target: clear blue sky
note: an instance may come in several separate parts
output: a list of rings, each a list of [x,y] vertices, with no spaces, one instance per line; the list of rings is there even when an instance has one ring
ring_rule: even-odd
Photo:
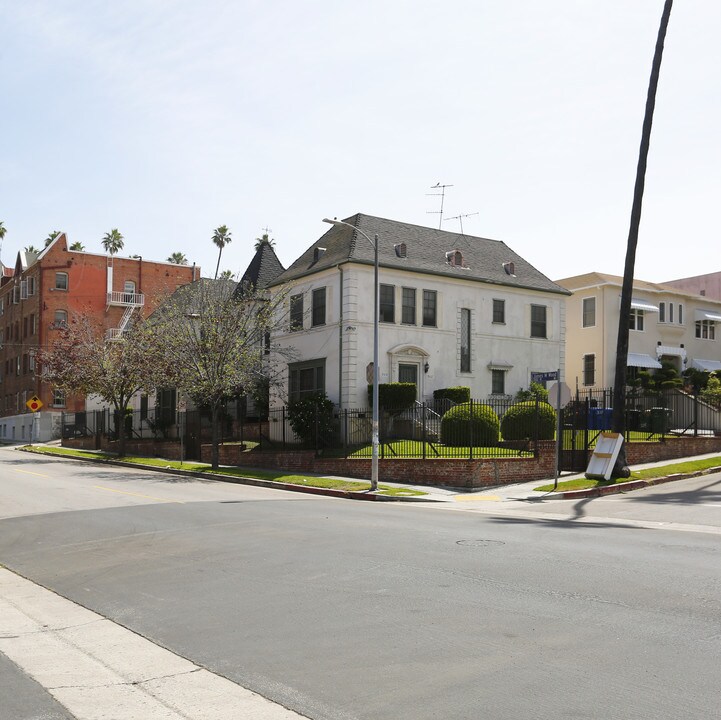
[[[479,213],[463,220],[464,232],[502,240],[553,279],[594,270],[622,274],[645,96],[663,0],[437,0],[332,0],[175,0],[0,0],[0,218],[8,229],[1,258],[11,265],[19,248],[41,242],[56,228],[97,252],[104,233],[117,226],[125,236],[125,253],[159,261],[180,250],[212,274],[218,253],[210,240],[213,228],[226,223],[233,234],[220,267],[242,272],[252,256],[254,240],[269,226],[281,261],[287,265],[327,229],[320,219],[362,212],[423,225],[438,225],[438,198],[427,195],[436,182],[449,183],[444,216]],[[678,0],[672,13],[657,104],[635,276],[656,282],[721,269],[718,248],[721,183],[721,2]],[[459,231],[458,221],[445,221],[444,229]]]

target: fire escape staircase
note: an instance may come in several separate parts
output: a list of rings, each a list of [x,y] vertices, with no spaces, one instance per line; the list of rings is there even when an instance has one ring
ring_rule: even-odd
[[[108,329],[106,335],[106,339],[111,340],[119,339],[123,334],[127,328],[134,313],[138,308],[143,307],[145,298],[143,294],[122,292],[107,292],[107,309],[114,306],[126,307],[118,327]]]

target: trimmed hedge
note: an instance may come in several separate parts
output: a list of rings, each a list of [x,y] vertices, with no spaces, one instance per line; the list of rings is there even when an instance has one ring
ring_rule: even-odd
[[[501,422],[501,434],[504,440],[514,440],[531,439],[535,437],[536,427],[536,401],[527,401],[512,405],[504,415]],[[555,437],[556,423],[556,412],[550,404],[543,402],[538,402],[538,440],[550,440]]]
[[[379,395],[379,407],[395,412],[402,411],[412,406],[416,399],[416,385],[413,383],[379,383],[378,389]],[[372,393],[373,387],[371,383],[368,387],[368,405],[372,407]]]
[[[456,387],[441,388],[433,391],[433,396],[434,400],[441,400],[446,399],[456,404],[466,403],[470,401],[470,387],[464,386],[454,386]]]
[[[471,402],[457,405],[444,414],[441,420],[441,442],[446,445],[458,447],[475,446],[494,446],[498,443],[500,425],[498,417],[492,408],[488,405]]]

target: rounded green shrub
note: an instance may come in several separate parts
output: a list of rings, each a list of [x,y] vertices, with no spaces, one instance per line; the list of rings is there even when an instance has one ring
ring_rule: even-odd
[[[501,422],[501,434],[504,440],[519,440],[535,437],[536,427],[536,401],[527,401],[513,404],[504,415]],[[554,438],[556,427],[556,413],[550,404],[543,402],[538,402],[538,440],[549,440]]]
[[[450,446],[494,446],[498,443],[500,425],[498,417],[492,408],[488,405],[470,402],[457,405],[444,414],[441,420],[441,443]]]

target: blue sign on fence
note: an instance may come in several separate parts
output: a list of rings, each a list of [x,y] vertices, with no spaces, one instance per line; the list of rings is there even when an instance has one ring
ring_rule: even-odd
[[[550,371],[546,372],[531,372],[531,382],[535,382],[541,384],[550,381],[554,381],[559,379],[558,375],[558,371]]]

